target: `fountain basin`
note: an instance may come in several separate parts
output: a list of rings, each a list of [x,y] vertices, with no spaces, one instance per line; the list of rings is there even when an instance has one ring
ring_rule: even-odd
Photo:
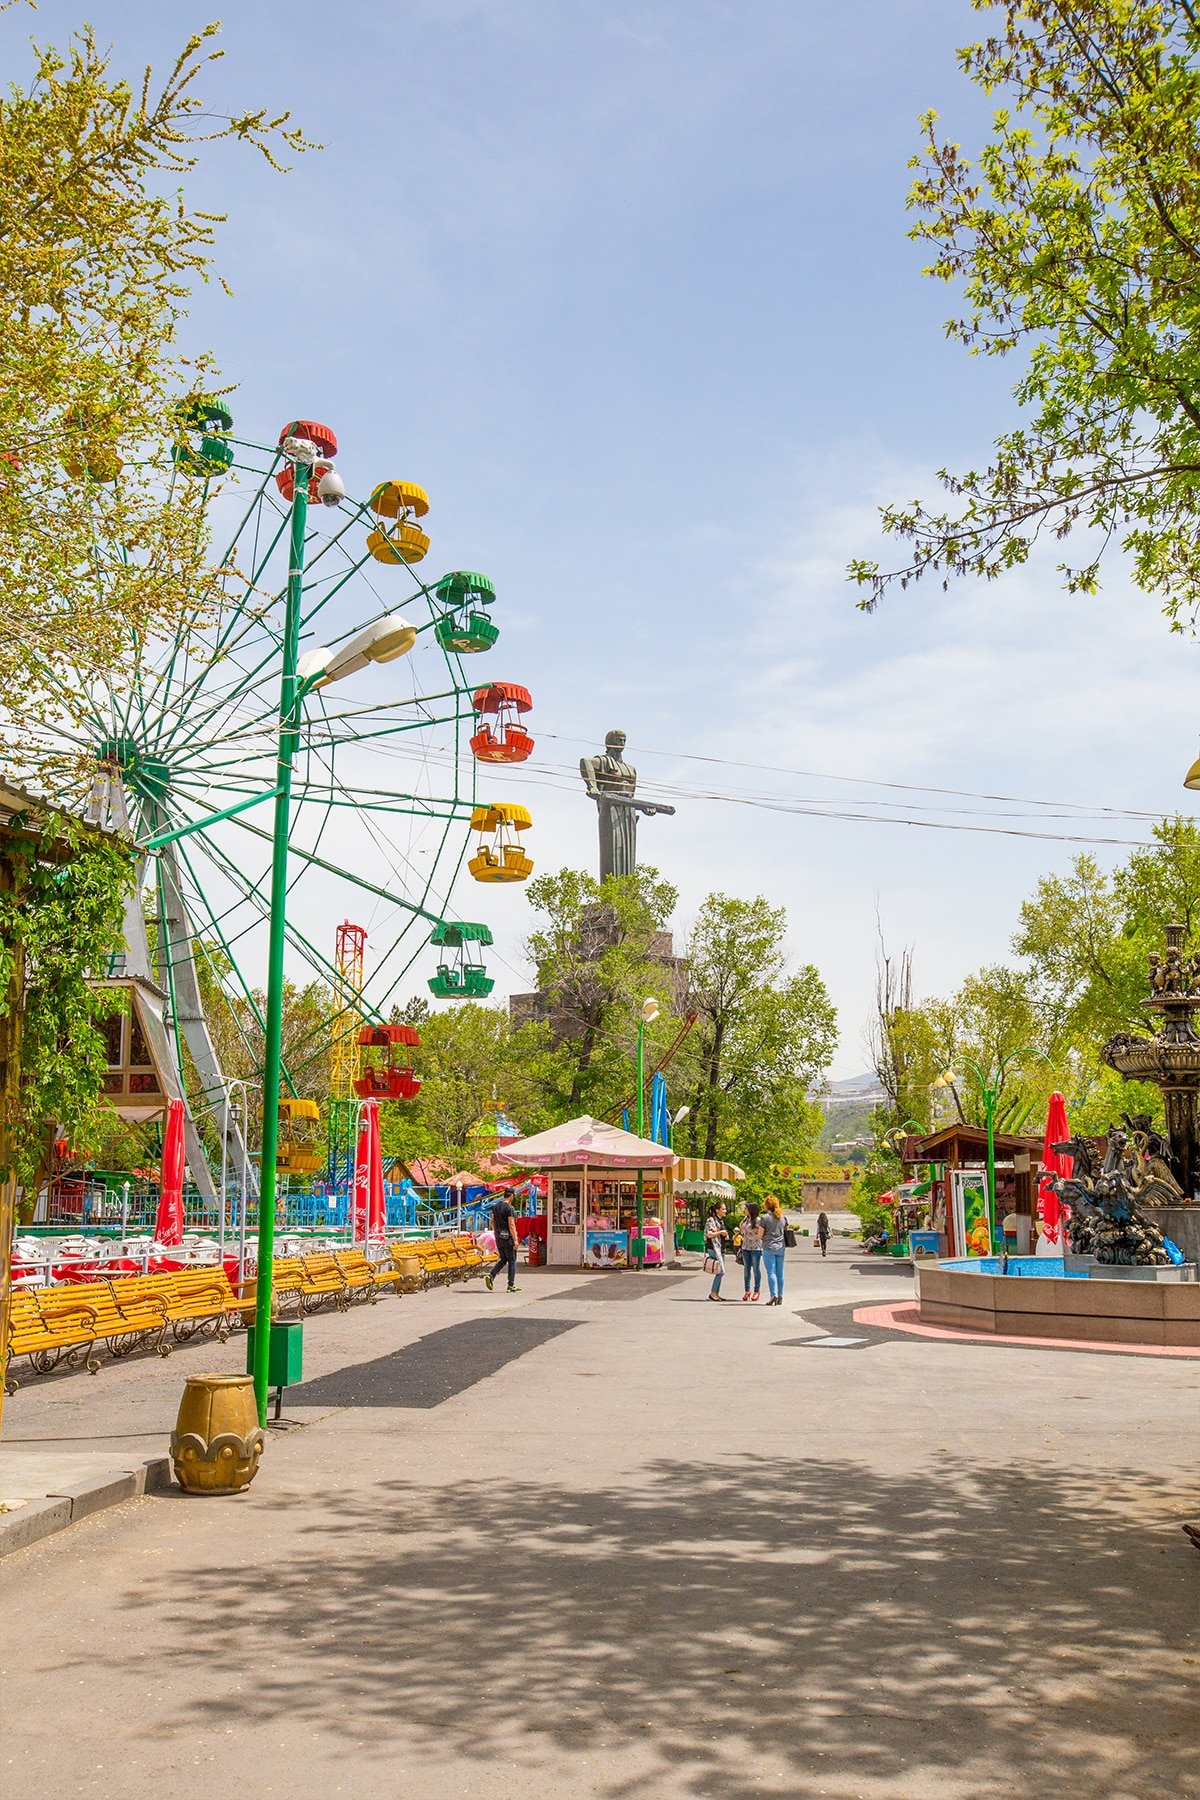
[[[941,1260],[937,1265],[940,1269],[992,1275],[1004,1275],[1008,1278],[1023,1277],[1034,1279],[1085,1277],[1087,1270],[1067,1270],[1063,1257],[1027,1257],[1009,1256],[1006,1270],[999,1256]]]
[[[1053,1267],[1060,1259],[1010,1259],[1010,1271],[1014,1263],[1045,1262],[1053,1273],[999,1273],[999,1258],[962,1263],[918,1264],[916,1270],[918,1309],[923,1322],[1009,1336],[1139,1345],[1200,1348],[1200,1284],[1176,1270],[1153,1271],[1175,1279],[1152,1281],[1109,1279],[1086,1270],[1068,1271]]]

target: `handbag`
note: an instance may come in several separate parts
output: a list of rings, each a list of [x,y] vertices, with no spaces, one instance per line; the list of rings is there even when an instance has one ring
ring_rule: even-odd
[[[743,1263],[743,1251],[741,1246],[739,1245],[736,1249],[734,1254],[736,1263],[740,1265]]]
[[[786,1248],[794,1248],[797,1244],[797,1235],[794,1228],[790,1224],[785,1221],[784,1224],[783,1241]]]

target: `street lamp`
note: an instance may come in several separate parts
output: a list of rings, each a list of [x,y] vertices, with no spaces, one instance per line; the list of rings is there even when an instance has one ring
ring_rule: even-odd
[[[884,1132],[881,1141],[883,1146],[899,1159],[903,1147],[910,1135],[914,1133],[921,1134],[924,1128],[916,1121],[908,1119]]]
[[[642,1003],[638,1024],[637,1043],[637,1131],[640,1139],[644,1134],[644,1035],[646,1025],[658,1018],[660,1009],[657,1000],[648,996]],[[643,1169],[639,1166],[637,1174],[637,1190],[636,1195],[638,1262],[639,1269],[644,1268],[645,1246],[643,1227]]]
[[[305,694],[375,662],[387,662],[409,651],[416,639],[415,628],[392,617],[377,619],[336,649],[316,649],[299,658],[298,649],[309,480],[312,464],[323,460],[317,446],[308,440],[289,436],[282,447],[292,464],[293,480],[290,546],[279,710],[277,783],[274,814],[263,1081],[263,1116],[255,1322],[254,1384],[260,1424],[266,1424],[276,1198],[279,1096],[280,1092],[288,847],[292,769],[299,738],[300,713]],[[321,499],[334,506],[341,496],[331,489],[328,468],[321,479]]]

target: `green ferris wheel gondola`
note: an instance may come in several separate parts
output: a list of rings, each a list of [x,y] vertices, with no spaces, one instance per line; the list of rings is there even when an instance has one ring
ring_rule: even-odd
[[[479,653],[490,649],[499,638],[499,629],[488,617],[485,609],[495,602],[495,587],[487,577],[474,571],[455,571],[444,575],[435,585],[433,593],[447,610],[435,623],[435,636],[443,649],[461,654]]]
[[[466,999],[483,998],[490,994],[494,986],[494,979],[488,975],[482,960],[481,947],[493,944],[492,932],[485,924],[459,921],[442,923],[435,927],[429,940],[432,945],[453,952],[449,958],[440,962],[436,974],[428,980],[429,989],[435,996],[445,999]]]
[[[212,396],[200,395],[187,400],[178,409],[176,417],[180,435],[171,448],[172,461],[181,473],[198,477],[210,477],[227,471],[234,463],[234,448],[227,438],[233,427],[233,414],[220,400]]]

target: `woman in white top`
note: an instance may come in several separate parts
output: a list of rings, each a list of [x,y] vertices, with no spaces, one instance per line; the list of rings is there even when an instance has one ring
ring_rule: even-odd
[[[760,1222],[760,1208],[756,1202],[749,1201],[740,1229],[740,1245],[744,1276],[744,1301],[757,1302],[761,1296],[763,1228]]]
[[[724,1257],[724,1244],[726,1233],[724,1222],[726,1209],[724,1201],[719,1201],[709,1210],[705,1225],[705,1245],[706,1255],[715,1264],[712,1284],[707,1298],[712,1301],[722,1301],[720,1290],[725,1270]]]

